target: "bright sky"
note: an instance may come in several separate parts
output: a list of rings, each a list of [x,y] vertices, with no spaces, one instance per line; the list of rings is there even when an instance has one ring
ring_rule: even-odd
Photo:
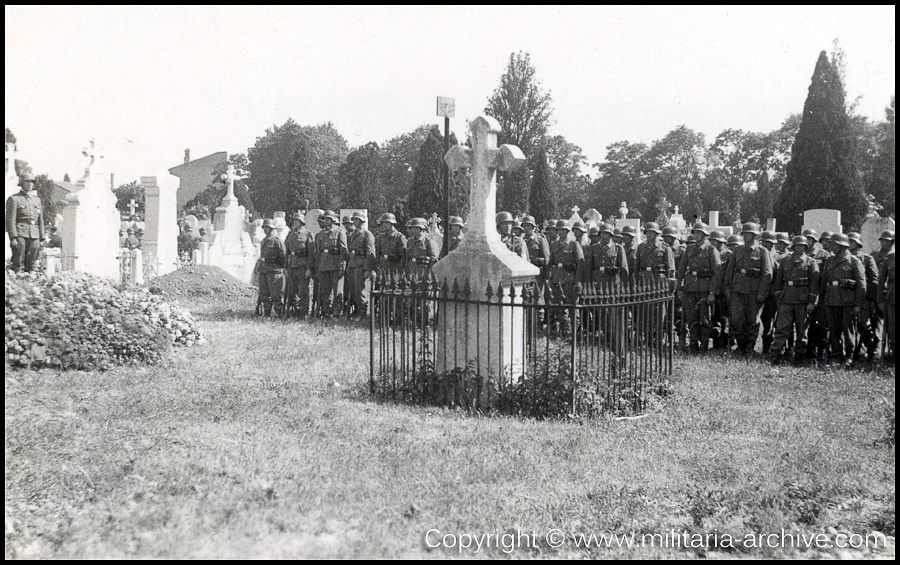
[[[17,135],[20,158],[59,181],[66,172],[76,181],[85,165],[80,151],[93,136],[106,149],[107,165],[118,185],[181,164],[185,147],[194,159],[216,151],[245,152],[267,128],[291,118],[303,125],[332,121],[353,148],[372,140],[381,142],[425,123],[443,123],[435,114],[435,96],[455,97],[457,113],[450,126],[462,138],[468,120],[480,115],[504,71],[511,51],[529,52],[543,86],[552,92],[554,110],[552,132],[582,147],[590,162],[603,160],[608,144],[621,140],[650,143],[682,124],[706,134],[708,142],[727,127],[766,132],[777,128],[788,115],[801,112],[817,57],[837,38],[846,54],[848,97],[861,96],[858,112],[879,121],[895,90],[895,7],[628,7],[350,7],[27,7],[5,6],[5,125]]]

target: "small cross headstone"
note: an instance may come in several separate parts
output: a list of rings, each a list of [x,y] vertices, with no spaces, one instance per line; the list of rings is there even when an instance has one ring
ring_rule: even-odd
[[[129,203],[129,212],[130,216],[134,217],[136,210],[136,201],[132,198]]]
[[[627,219],[628,210],[626,202],[622,202],[619,211],[621,220]]]

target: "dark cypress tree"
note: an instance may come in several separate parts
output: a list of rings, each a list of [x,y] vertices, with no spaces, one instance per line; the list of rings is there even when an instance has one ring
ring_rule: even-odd
[[[497,171],[497,212],[506,211],[511,213],[515,216],[528,212],[529,200],[529,189],[531,182],[531,172],[527,163],[512,171]]]
[[[797,232],[802,227],[802,215],[805,210],[823,208],[841,210],[844,230],[858,228],[867,210],[867,200],[859,177],[855,160],[857,143],[845,102],[845,91],[838,71],[822,50],[817,63],[804,107],[802,121],[792,148],[792,156],[786,172],[786,177],[775,211],[779,228]]]
[[[558,201],[558,195],[552,180],[546,151],[541,149],[534,158],[533,172],[529,197],[529,210],[538,225],[543,225],[544,220],[557,217]]]
[[[443,156],[443,139],[438,127],[433,125],[420,149],[419,156],[414,173],[407,206],[407,212],[410,217],[426,217],[433,213],[441,213],[443,206],[442,174],[441,167]]]

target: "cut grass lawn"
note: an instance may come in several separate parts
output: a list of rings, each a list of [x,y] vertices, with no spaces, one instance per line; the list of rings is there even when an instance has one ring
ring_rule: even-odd
[[[366,328],[342,322],[282,323],[251,318],[242,304],[238,314],[200,303],[194,305],[209,344],[179,351],[165,367],[115,369],[104,373],[17,371],[6,375],[6,558],[442,557],[455,556],[458,548],[427,548],[425,534],[430,528],[453,534],[538,532],[538,546],[513,550],[515,557],[867,556],[893,557],[894,514],[894,373],[779,368],[710,356],[678,359],[674,393],[647,417],[636,420],[549,421],[469,416],[458,411],[377,403],[367,397],[368,335]],[[888,536],[887,548],[868,550],[583,548],[570,539],[556,549],[540,538],[554,527],[565,533],[729,534],[881,532]],[[506,556],[495,544],[477,555]]]

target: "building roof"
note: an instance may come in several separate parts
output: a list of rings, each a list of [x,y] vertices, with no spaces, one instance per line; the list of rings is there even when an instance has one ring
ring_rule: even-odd
[[[228,154],[224,151],[220,151],[179,165],[168,169],[169,173],[177,177],[181,177],[186,172],[197,167],[213,167],[228,159]]]

